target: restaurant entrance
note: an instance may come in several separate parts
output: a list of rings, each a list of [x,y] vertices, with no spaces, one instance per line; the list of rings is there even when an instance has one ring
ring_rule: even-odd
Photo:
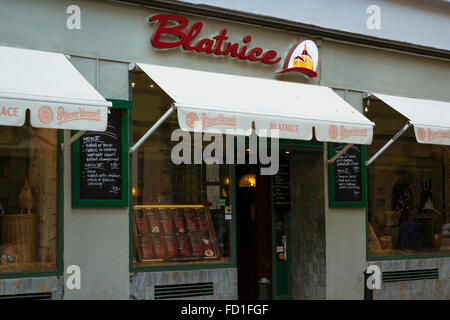
[[[259,165],[236,165],[237,186],[236,199],[237,206],[236,210],[237,222],[237,244],[238,288],[238,298],[243,300],[252,299],[258,299],[260,294],[258,287],[258,281],[263,278],[271,279],[271,214],[270,191],[270,176],[264,175],[260,175],[260,169]]]
[[[323,168],[323,145],[316,143],[302,143],[280,144],[279,167],[276,175],[260,175],[260,165],[236,165],[236,219],[237,241],[238,299],[260,299],[259,282],[263,278],[270,280],[269,299],[308,298],[313,287],[320,288],[315,298],[324,298],[325,281],[325,216]],[[296,277],[291,277],[291,269],[296,271]]]
[[[288,248],[288,240],[290,236],[291,187],[290,170],[291,152],[282,148],[279,155],[279,162],[277,174],[271,175],[261,175],[261,164],[236,165],[236,210],[237,244],[238,290],[238,299],[290,299]],[[265,282],[261,288],[259,282]]]

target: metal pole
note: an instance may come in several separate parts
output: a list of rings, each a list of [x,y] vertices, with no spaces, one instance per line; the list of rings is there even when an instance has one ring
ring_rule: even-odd
[[[271,282],[268,278],[264,277],[258,281],[259,287],[259,300],[270,300],[271,298]]]
[[[366,166],[368,166],[382,153],[394,142],[411,126],[411,122],[409,120],[406,125],[399,131],[398,131],[396,135],[387,142],[376,154],[372,156],[372,158],[367,161],[366,162]]]
[[[175,106],[171,106],[169,110],[149,129],[138,141],[134,146],[130,147],[129,152],[132,153],[137,150],[142,143],[144,143],[147,138],[157,129],[158,129],[161,124],[172,114],[175,109]]]

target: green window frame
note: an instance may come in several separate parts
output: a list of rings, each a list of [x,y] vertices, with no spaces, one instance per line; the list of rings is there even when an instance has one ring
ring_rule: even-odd
[[[130,107],[128,113],[128,140],[129,144],[127,149],[128,157],[128,166],[129,186],[128,184],[129,214],[129,273],[146,272],[173,271],[179,271],[205,269],[237,268],[236,241],[236,200],[235,165],[229,165],[231,180],[232,181],[231,186],[232,224],[231,249],[231,261],[229,262],[185,264],[172,264],[157,266],[135,266],[133,263],[133,220],[132,188],[133,184],[132,175],[133,170],[132,163],[132,156],[129,152],[129,148],[133,142],[132,139],[132,100],[129,101]],[[131,83],[131,75],[130,77],[129,93],[132,98]]]
[[[365,222],[366,254],[366,261],[370,262],[373,261],[393,261],[400,260],[421,259],[425,259],[446,258],[450,257],[450,253],[440,253],[420,254],[389,256],[370,256],[369,251],[369,217],[368,196],[369,198],[368,189],[368,185],[370,182],[367,176],[367,168],[368,167],[364,166],[366,179],[365,186],[366,193],[365,216],[366,224]],[[364,153],[364,162],[367,158],[367,148],[365,148]],[[367,99],[363,99],[363,106],[367,106]],[[363,115],[367,117],[367,113],[365,110]]]
[[[450,253],[439,253],[419,254],[403,255],[379,256],[370,256],[369,251],[369,212],[368,201],[366,201],[365,210],[365,223],[366,257],[366,261],[370,262],[371,261],[393,261],[400,260],[423,259],[450,258]],[[366,192],[367,196],[366,199],[368,200],[369,195],[368,192],[368,185],[370,182],[368,178],[366,178]],[[365,149],[365,157],[367,151]]]
[[[64,224],[64,154],[59,147],[58,150],[58,187],[59,191],[57,195],[58,214],[57,219],[57,228],[56,255],[56,269],[43,271],[30,271],[8,272],[0,272],[0,279],[25,278],[36,277],[36,278],[40,277],[63,276],[64,272],[63,262],[64,252],[64,234],[63,230]],[[64,140],[64,130],[59,130],[58,135],[58,145],[62,144]]]
[[[172,264],[157,266],[135,266],[133,263],[133,219],[133,207],[131,202],[132,196],[132,177],[130,180],[129,195],[130,199],[129,212],[129,269],[130,273],[139,272],[177,271],[205,269],[237,268],[236,247],[236,198],[235,165],[229,165],[230,167],[231,184],[232,222],[231,229],[232,227],[231,246],[231,262],[206,263],[186,264]],[[129,172],[131,178],[132,168],[131,154],[130,157],[130,161]],[[132,136],[131,124],[129,132]],[[132,119],[131,115],[129,119]]]
[[[121,191],[122,189],[121,199],[80,199],[80,178],[79,174],[80,168],[80,142],[78,138],[72,145],[72,207],[126,207],[129,205],[128,182],[129,147],[127,131],[128,132],[129,125],[128,116],[129,118],[128,110],[132,108],[131,101],[125,100],[106,99],[113,104],[112,109],[117,110],[122,110],[121,121],[121,128],[122,132],[121,139],[122,151],[121,149],[122,165],[122,184]]]

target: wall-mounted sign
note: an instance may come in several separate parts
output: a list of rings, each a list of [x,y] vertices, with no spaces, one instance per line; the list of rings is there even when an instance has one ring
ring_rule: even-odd
[[[151,43],[155,48],[164,49],[171,49],[181,47],[185,50],[208,54],[212,54],[218,56],[229,56],[244,60],[255,62],[260,62],[264,64],[271,65],[278,63],[281,59],[275,50],[270,50],[264,51],[261,47],[250,48],[249,45],[252,40],[252,36],[248,35],[242,38],[242,43],[235,43],[228,41],[227,30],[223,29],[216,35],[211,38],[203,38],[197,39],[203,27],[203,23],[198,21],[188,27],[190,21],[186,17],[176,14],[158,14],[153,16],[149,20],[150,23],[157,21],[156,27],[151,38]]]
[[[365,146],[355,144],[343,154],[333,163],[329,167],[329,207],[365,207],[366,203],[366,168],[364,164],[365,162]],[[329,143],[328,155],[330,159],[332,157],[337,153],[344,148],[346,144],[334,143]]]
[[[275,210],[290,210],[291,205],[290,190],[290,172],[289,159],[281,157],[280,160],[278,173],[273,176],[273,205]]]
[[[316,77],[317,75],[316,71],[318,63],[318,49],[316,45],[313,41],[309,40],[305,40],[293,46],[287,56],[283,65],[283,69],[276,74],[280,74],[290,72],[298,72],[306,75],[310,77]]]
[[[127,109],[131,108],[130,101],[109,100],[113,102],[113,107],[108,115],[107,128],[104,132],[88,131],[72,144],[72,207],[126,207],[128,203],[128,150],[127,146],[128,140],[127,134],[128,130],[128,118]]]

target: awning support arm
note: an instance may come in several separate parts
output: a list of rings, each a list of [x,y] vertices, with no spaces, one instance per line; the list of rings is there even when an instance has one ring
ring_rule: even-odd
[[[411,122],[409,120],[406,125],[393,136],[387,143],[366,162],[366,166],[368,166],[378,157],[394,142],[411,126]]]
[[[74,135],[68,139],[63,143],[61,145],[61,151],[63,151],[64,153],[65,148],[70,145],[76,140],[83,135],[86,131],[84,130],[80,130]]]
[[[144,135],[138,140],[134,146],[130,147],[129,152],[130,153],[132,153],[137,150],[142,143],[157,129],[158,129],[161,124],[175,111],[175,107],[173,104],[169,109]]]
[[[342,149],[337,153],[330,159],[328,160],[328,164],[332,164],[334,162],[344,153],[354,145],[350,143],[349,143]]]

